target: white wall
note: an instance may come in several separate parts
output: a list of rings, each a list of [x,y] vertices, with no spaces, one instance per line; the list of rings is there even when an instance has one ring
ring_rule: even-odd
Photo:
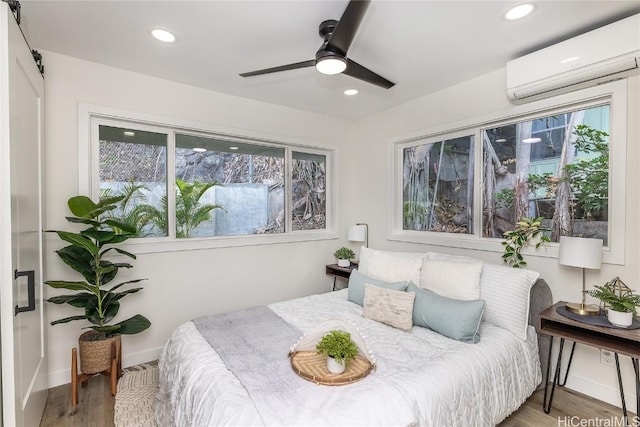
[[[43,52],[46,69],[46,229],[71,229],[64,217],[69,214],[66,205],[68,198],[78,194],[78,102],[156,115],[231,129],[256,133],[320,145],[347,143],[352,123],[319,115],[221,94],[72,58],[49,52]],[[172,330],[181,323],[198,315],[215,313],[253,306],[330,290],[331,279],[325,275],[324,265],[334,261],[332,255],[338,244],[337,239],[319,241],[139,255],[132,271],[122,272],[122,278],[146,278],[143,291],[124,299],[120,313],[121,319],[137,313],[147,316],[152,322],[151,328],[140,335],[123,337],[124,366],[155,359]],[[49,327],[49,387],[70,382],[70,354],[84,325],[78,322]],[[46,279],[77,279],[53,251],[63,246],[55,234],[48,234],[46,242]],[[71,307],[48,304],[48,321],[79,313]],[[346,228],[344,224],[339,231],[344,235]]]
[[[340,144],[338,171],[340,240],[335,240],[140,255],[129,277],[148,277],[144,291],[123,301],[122,316],[140,312],[150,318],[153,326],[144,334],[124,338],[125,366],[154,359],[170,333],[178,324],[200,314],[221,312],[324,291],[330,287],[330,279],[324,275],[324,264],[334,261],[330,254],[345,242],[345,231],[348,224],[365,221],[370,227],[370,246],[378,249],[423,251],[428,250],[469,255],[491,262],[500,262],[499,242],[494,253],[387,241],[388,219],[388,183],[391,178],[389,155],[390,142],[423,131],[509,109],[511,105],[504,94],[505,82],[503,69],[352,123],[314,114],[225,95],[50,53],[44,52],[47,68],[46,91],[46,209],[48,229],[66,227],[66,200],[78,192],[77,164],[77,104],[81,102],[233,128],[319,143]],[[639,289],[640,227],[637,222],[640,196],[639,148],[640,130],[640,77],[629,78],[627,146],[626,266],[604,265],[600,271],[587,271],[587,283],[603,283],[617,275],[633,288]],[[598,350],[578,346],[567,386],[614,404],[620,404],[614,367],[600,365]],[[76,345],[80,331],[78,323],[49,327],[49,353],[50,387],[69,381],[70,349]],[[579,300],[580,270],[559,266],[556,259],[528,257],[530,268],[539,271],[551,286],[555,300]],[[67,278],[70,273],[51,251],[61,246],[58,240],[50,235],[47,241],[47,278]],[[621,357],[629,406],[633,401],[633,371],[627,357]],[[49,321],[71,313],[71,309],[49,305]]]
[[[387,192],[391,178],[389,152],[391,142],[451,124],[488,116],[512,108],[505,94],[505,75],[502,69],[380,113],[364,118],[357,122],[357,142],[344,147],[341,160],[350,166],[342,177],[343,189],[342,223],[365,222],[369,224],[371,247],[388,250],[419,251],[430,250],[472,256],[489,262],[500,263],[501,247],[498,240],[495,245],[495,252],[459,249],[397,242],[388,240],[389,212],[386,207],[391,201]],[[638,203],[640,188],[640,173],[637,166],[640,162],[639,142],[640,138],[640,76],[628,79],[627,176],[625,266],[603,265],[601,270],[587,270],[586,284],[602,284],[618,275],[631,287],[640,290]],[[620,402],[615,367],[600,364],[598,350],[578,345],[576,351],[567,386],[619,406]],[[540,272],[552,289],[554,301],[580,301],[581,277],[580,269],[559,266],[557,259],[531,256],[527,258],[529,268]],[[633,370],[629,358],[622,356],[621,360],[627,404],[633,410],[634,395]]]

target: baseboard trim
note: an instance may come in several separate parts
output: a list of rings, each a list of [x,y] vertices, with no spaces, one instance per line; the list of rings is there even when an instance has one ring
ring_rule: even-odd
[[[622,407],[621,402],[619,389],[608,387],[598,383],[593,382],[587,379],[572,375],[569,374],[566,387],[573,390],[610,404],[620,408]],[[636,414],[636,395],[628,392],[636,390],[633,386],[631,387],[625,387],[625,397],[627,410]]]
[[[161,346],[156,348],[150,349],[144,351],[132,353],[123,353],[123,368],[156,360],[159,358],[162,348]],[[48,379],[48,388],[52,388],[58,386],[70,383],[71,381],[71,368],[49,373],[47,377]]]

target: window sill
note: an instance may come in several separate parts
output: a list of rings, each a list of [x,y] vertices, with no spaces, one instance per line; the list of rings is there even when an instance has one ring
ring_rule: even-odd
[[[411,231],[393,232],[388,237],[389,240],[394,241],[414,243],[429,245],[497,253],[503,253],[503,248],[501,244],[502,239],[480,238],[474,235],[448,235],[443,233]],[[559,243],[549,243],[537,249],[531,247],[524,249],[523,254],[529,257],[533,257],[557,259],[559,255]],[[615,252],[609,247],[604,247],[602,253],[602,264],[624,265],[624,256]]]
[[[142,254],[199,250],[235,247],[279,244],[336,239],[339,237],[338,233],[330,231],[323,230],[321,231],[307,231],[293,232],[285,234],[261,235],[228,236],[204,238],[173,238],[165,237],[132,239],[122,245],[123,248],[135,254]]]

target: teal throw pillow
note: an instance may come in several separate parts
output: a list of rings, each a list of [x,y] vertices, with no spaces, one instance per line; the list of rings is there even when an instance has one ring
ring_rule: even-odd
[[[357,270],[353,270],[349,279],[348,288],[348,300],[362,306],[364,302],[364,288],[365,284],[368,284],[382,288],[400,291],[405,291],[407,287],[407,282],[399,282],[391,283],[369,277],[361,273]]]
[[[479,327],[485,307],[485,300],[458,300],[442,296],[428,290],[420,288],[411,283],[407,287],[406,292],[415,292],[415,298],[413,312],[413,325],[425,327],[447,337],[460,341],[471,343],[476,343],[480,341]]]

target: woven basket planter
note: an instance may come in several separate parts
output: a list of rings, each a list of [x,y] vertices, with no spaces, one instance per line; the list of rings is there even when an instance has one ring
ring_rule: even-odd
[[[120,335],[101,339],[96,339],[96,335],[102,335],[94,330],[83,333],[79,338],[80,366],[80,371],[84,374],[93,374],[102,372],[111,369],[111,364],[112,356],[111,343],[121,341]]]

